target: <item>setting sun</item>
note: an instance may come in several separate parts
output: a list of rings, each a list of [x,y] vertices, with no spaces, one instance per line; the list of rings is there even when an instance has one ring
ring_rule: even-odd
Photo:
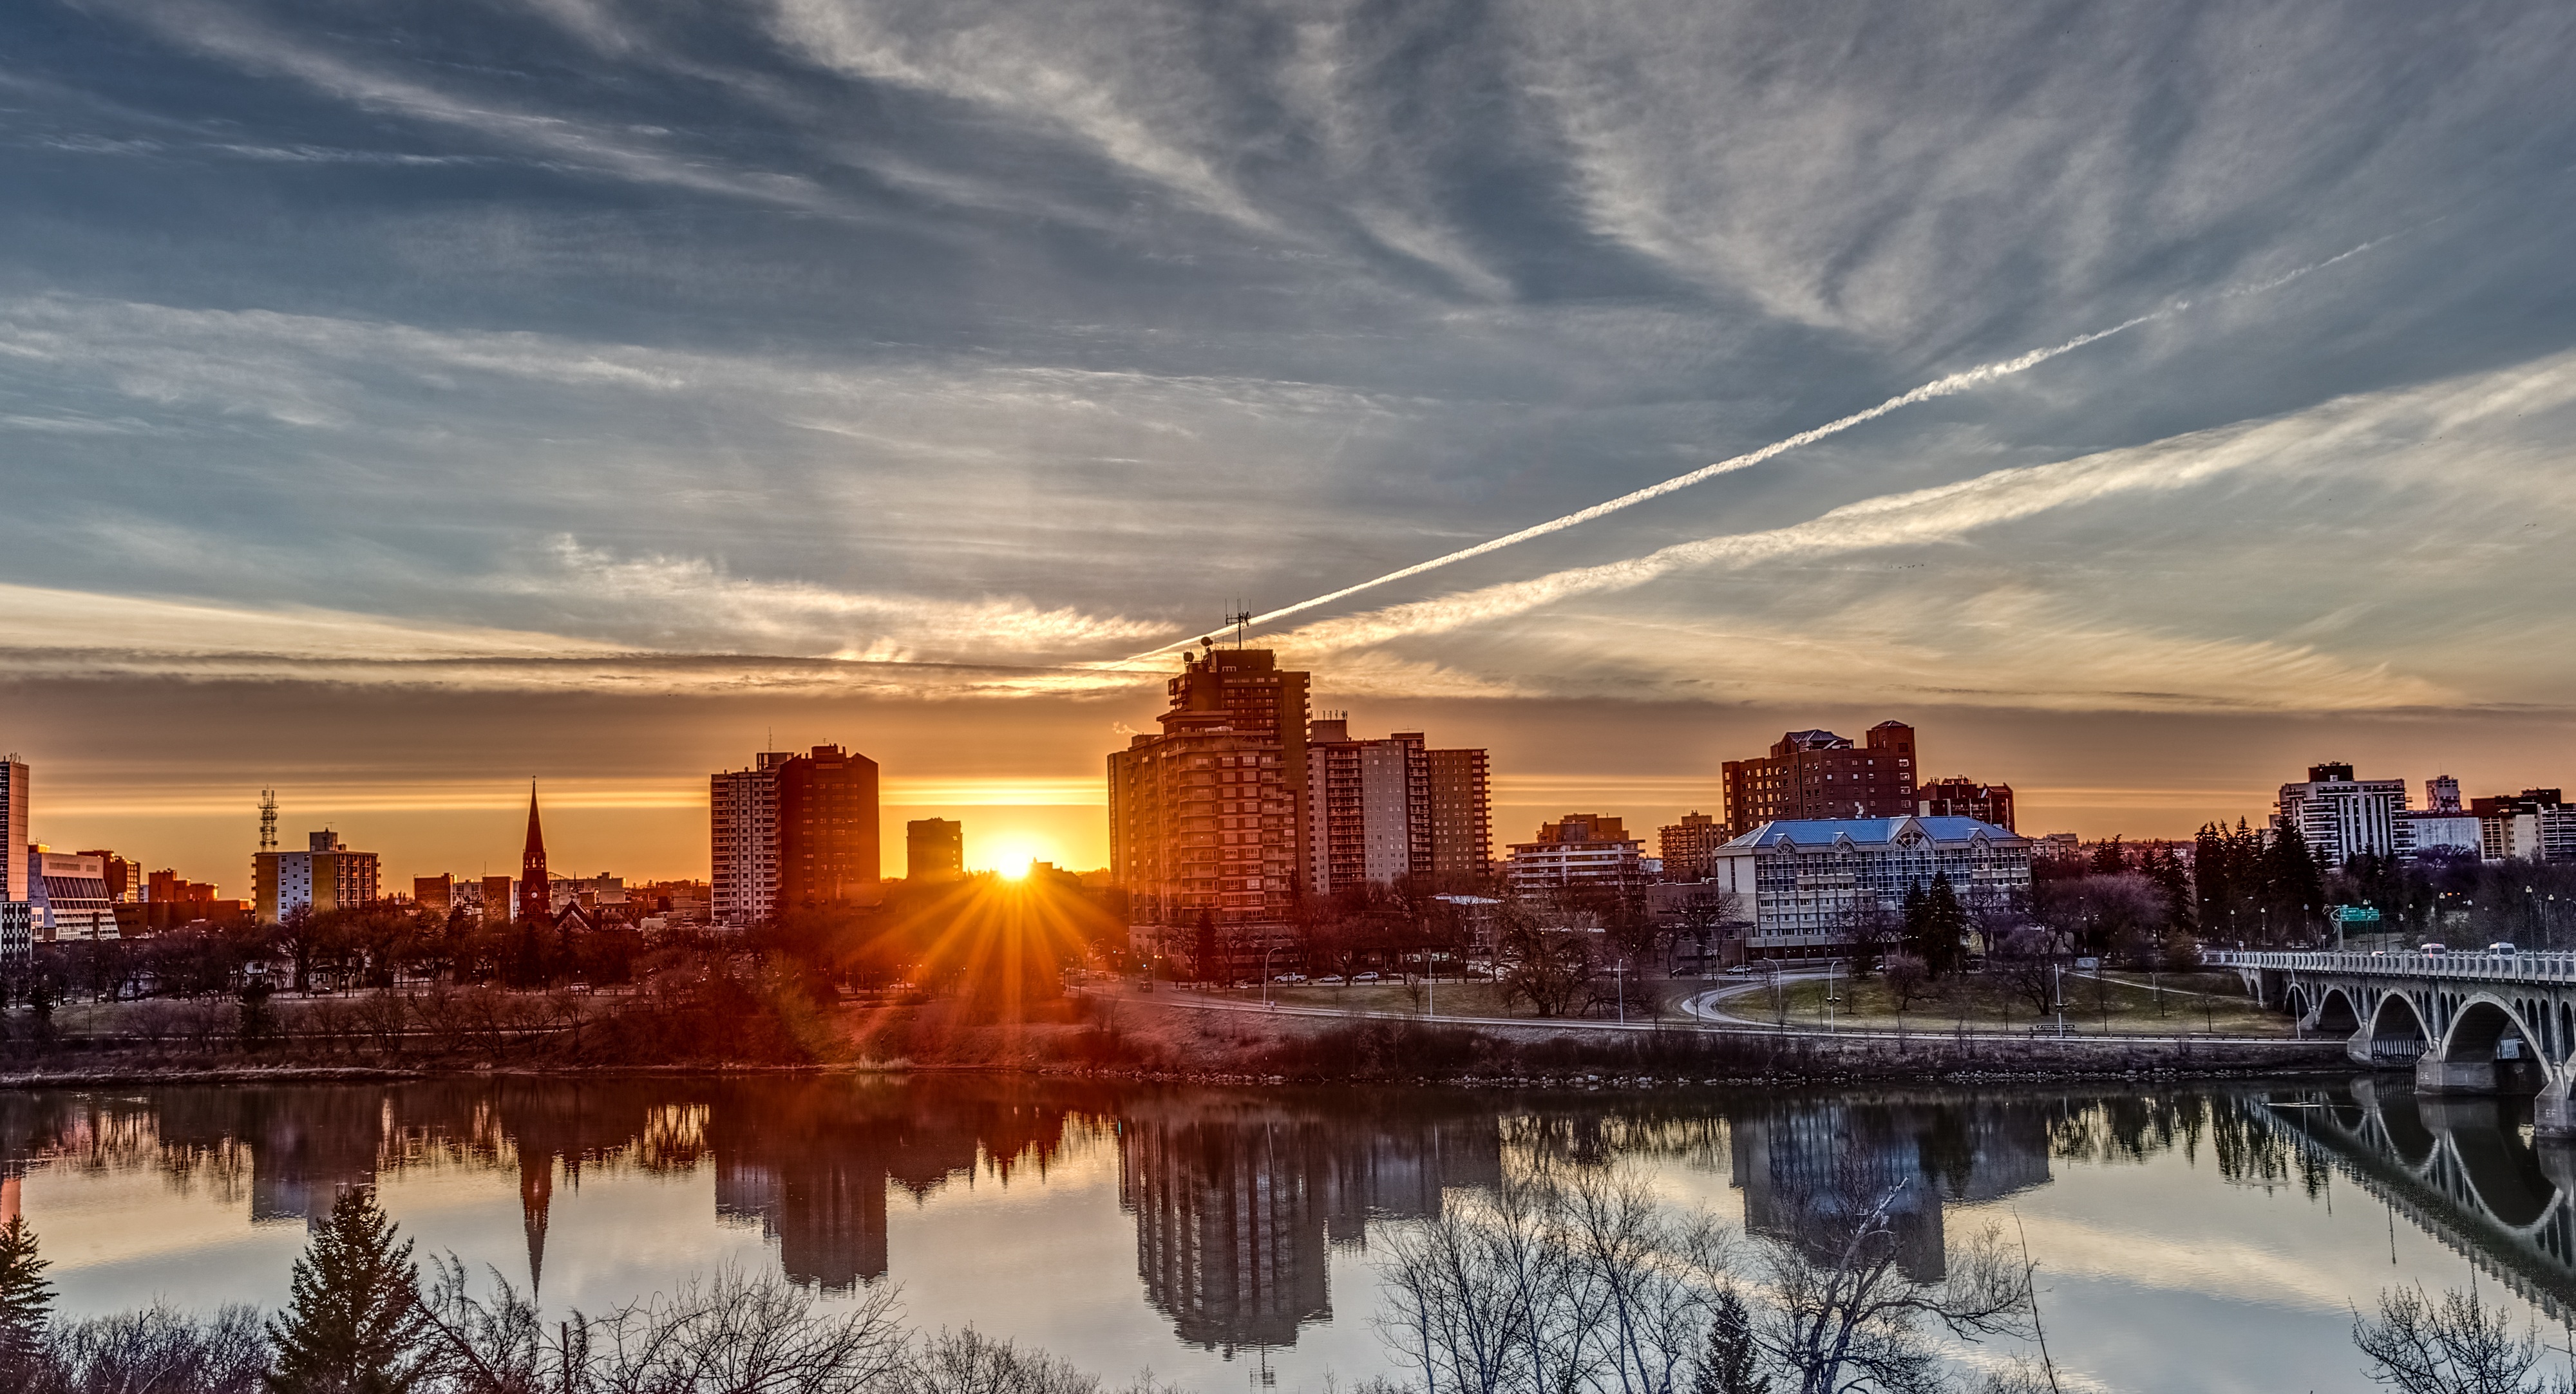
[[[969,863],[975,869],[990,870],[1007,879],[1025,878],[1034,860],[1055,860],[1055,850],[1036,838],[1014,833],[997,835],[987,847],[970,850]]]

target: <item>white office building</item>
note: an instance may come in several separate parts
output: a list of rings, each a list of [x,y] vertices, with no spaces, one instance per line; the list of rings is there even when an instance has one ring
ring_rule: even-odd
[[[2329,866],[2337,866],[2358,855],[2393,856],[2398,850],[2397,815],[2407,808],[2407,787],[2402,779],[2358,781],[2350,763],[2326,763],[2308,768],[2309,780],[2280,786],[2274,828],[2297,827],[2311,854]]]

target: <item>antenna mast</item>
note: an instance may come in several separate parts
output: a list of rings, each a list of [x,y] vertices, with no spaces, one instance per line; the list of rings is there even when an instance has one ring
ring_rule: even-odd
[[[274,789],[263,788],[260,806],[261,824],[259,851],[275,851],[278,845],[277,836],[278,806]]]
[[[1249,626],[1253,618],[1252,613],[1247,609],[1241,609],[1224,617],[1227,624],[1235,629],[1235,648],[1240,651],[1244,646]],[[1238,599],[1238,607],[1242,603]]]

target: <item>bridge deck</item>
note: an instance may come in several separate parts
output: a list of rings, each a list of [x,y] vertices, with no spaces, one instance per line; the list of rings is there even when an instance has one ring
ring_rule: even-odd
[[[2419,952],[2289,951],[2205,950],[2201,959],[2209,967],[2346,974],[2495,983],[2576,984],[2576,953],[2564,952],[2426,954]]]

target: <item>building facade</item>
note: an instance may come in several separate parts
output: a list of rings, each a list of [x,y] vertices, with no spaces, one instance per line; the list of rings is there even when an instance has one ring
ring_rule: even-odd
[[[1148,944],[1169,945],[1174,930],[1195,926],[1201,914],[1224,926],[1272,925],[1284,936],[1309,867],[1307,706],[1310,674],[1278,668],[1270,650],[1210,648],[1198,656],[1184,655],[1184,671],[1167,684],[1170,705],[1158,718],[1159,734],[1140,734],[1106,758],[1111,872],[1127,892],[1130,921]]]
[[[711,921],[719,927],[742,929],[764,922],[783,910],[863,900],[881,882],[879,768],[874,760],[836,745],[817,745],[804,754],[760,751],[752,768],[716,773],[710,777]]]
[[[117,939],[121,936],[112,898],[106,885],[103,858],[94,854],[54,853],[39,845],[31,847],[26,858],[31,910],[30,926],[35,943]]]
[[[711,923],[721,927],[745,928],[770,918],[777,903],[779,879],[778,850],[778,767],[792,757],[787,752],[759,752],[752,768],[714,773],[710,781],[711,850]]]
[[[2420,857],[2454,855],[2478,860],[2483,854],[2483,824],[2477,816],[2456,808],[2448,810],[2399,810],[2395,815],[2394,853],[2403,860],[2414,860]]]
[[[1640,842],[1626,835],[1621,818],[1578,812],[1541,825],[1533,842],[1511,844],[1504,874],[1512,890],[1525,896],[1572,890],[1623,892],[1641,889],[1646,879]]]
[[[933,818],[909,821],[906,825],[906,880],[914,883],[956,881],[964,876],[962,822]]]
[[[2349,763],[2331,762],[2309,767],[2307,781],[2281,785],[2273,827],[2297,827],[2312,854],[2328,866],[2337,866],[2358,855],[2391,856],[2397,851],[2397,814],[2407,807],[2407,790],[2403,779],[2358,780]]]
[[[376,853],[348,849],[336,832],[326,830],[308,833],[308,849],[302,852],[262,851],[255,854],[253,872],[253,912],[262,923],[278,923],[298,909],[308,909],[316,913],[370,904],[380,898],[380,859]]]
[[[2012,788],[2006,784],[1990,784],[1963,777],[1949,777],[1924,784],[1917,789],[1915,814],[1928,817],[1966,817],[2010,830],[2015,829]]]
[[[1303,810],[1307,825],[1307,890],[1319,896],[1371,882],[1392,883],[1431,867],[1433,826],[1431,769],[1423,733],[1397,733],[1383,739],[1354,739],[1348,735],[1346,717],[1330,716],[1309,723],[1308,780]]]
[[[1726,825],[1720,820],[1693,810],[1676,823],[1659,828],[1658,849],[1662,864],[1662,879],[1669,882],[1695,882],[1707,879],[1715,850],[1729,838]]]
[[[1431,777],[1432,873],[1444,884],[1481,883],[1492,873],[1489,756],[1484,748],[1429,749],[1427,753]]]
[[[1729,834],[1740,835],[1772,820],[1900,816],[1915,813],[1918,769],[1915,729],[1901,722],[1887,721],[1869,729],[1861,746],[1828,730],[1789,731],[1763,758],[1723,762],[1722,776]]]
[[[818,745],[778,766],[778,909],[809,908],[862,900],[881,883],[879,768],[874,760],[836,745]]]
[[[27,903],[30,899],[29,869],[31,784],[29,767],[13,754],[0,762],[0,903]]]
[[[1973,911],[2013,909],[2028,904],[2031,841],[2001,827],[1966,818],[1908,816],[1845,820],[1778,820],[1729,841],[1716,856],[1712,880],[1735,895],[1750,925],[1745,946],[1756,957],[1849,946],[1900,923],[1908,888],[1928,888],[1936,876],[1946,876],[1959,899]]]

